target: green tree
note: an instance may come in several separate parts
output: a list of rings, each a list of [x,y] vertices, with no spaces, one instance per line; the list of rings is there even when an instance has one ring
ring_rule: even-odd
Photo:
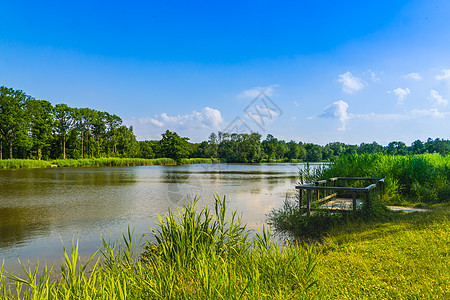
[[[179,162],[182,158],[186,158],[190,155],[189,149],[188,138],[184,137],[182,138],[176,133],[168,130],[162,134],[162,138],[160,141],[161,146],[161,150],[165,157],[171,158]]]
[[[421,154],[425,152],[425,146],[423,142],[419,140],[415,140],[411,145],[411,149],[410,147],[412,153],[415,154]]]
[[[152,145],[151,141],[139,141],[139,157],[147,159],[153,159],[155,156],[154,151],[153,153]]]
[[[314,144],[310,143],[306,143],[308,144],[305,144],[306,154],[306,160],[310,162],[318,162],[322,160],[322,150],[321,146]]]
[[[287,149],[286,156],[289,160],[298,159],[300,152],[300,146],[295,141],[291,140],[291,141],[287,143]]]
[[[117,147],[119,155],[123,157],[136,157],[139,153],[139,145],[134,134],[133,135],[133,130],[132,126],[128,127],[127,127],[123,125],[118,128],[117,129],[116,133],[118,136],[118,143]]]
[[[263,151],[267,154],[268,158],[269,162],[273,156],[274,157],[275,157],[277,146],[278,141],[272,134],[268,134],[266,138],[262,143]]]
[[[20,140],[26,138],[25,129],[26,131],[26,116],[24,107],[26,102],[32,98],[21,91],[1,86],[0,89],[0,138],[9,146],[9,158],[13,159],[13,144],[20,143]]]
[[[60,140],[63,159],[66,159],[66,142],[67,136],[74,122],[73,115],[73,109],[65,104],[56,104],[54,108],[53,107],[53,112],[55,120],[55,125],[54,130],[58,136]]]
[[[27,114],[28,112],[30,130],[32,141],[33,146],[36,150],[36,156],[38,160],[42,160],[42,151],[45,147],[49,146],[49,141],[52,136],[53,122],[53,108],[50,102],[45,100],[37,100],[31,99],[26,102]]]

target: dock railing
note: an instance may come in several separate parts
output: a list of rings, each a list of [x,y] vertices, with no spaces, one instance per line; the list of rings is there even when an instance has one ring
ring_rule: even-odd
[[[327,180],[321,180],[310,183],[295,186],[295,188],[299,190],[299,210],[301,213],[304,205],[304,196],[306,193],[306,205],[305,209],[308,217],[310,216],[312,204],[319,204],[328,201],[333,198],[337,197],[338,193],[352,194],[352,204],[353,214],[356,214],[357,202],[357,198],[358,196],[365,201],[370,201],[370,194],[379,193],[380,199],[382,198],[384,190],[384,178],[373,178],[351,177],[334,177]],[[348,186],[351,181],[364,181],[370,183],[370,184],[364,187],[354,187]]]

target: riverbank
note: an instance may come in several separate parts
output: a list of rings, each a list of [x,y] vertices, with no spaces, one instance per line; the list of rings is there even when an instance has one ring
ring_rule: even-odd
[[[429,212],[417,212],[405,214],[397,213],[393,219],[386,221],[352,222],[333,228],[321,244],[316,247],[322,253],[315,274],[319,279],[318,284],[311,292],[311,298],[330,299],[446,299],[450,294],[450,270],[448,266],[448,253],[450,253],[450,204],[437,205]]]
[[[321,244],[293,244],[280,247],[272,241],[267,230],[256,231],[254,239],[250,239],[244,225],[237,219],[225,219],[224,202],[218,201],[215,213],[204,208],[198,211],[195,206],[186,205],[179,215],[170,213],[163,217],[154,232],[157,241],[146,244],[147,256],[135,256],[135,241],[131,232],[125,233],[120,244],[103,241],[103,246],[100,250],[102,257],[87,264],[81,264],[76,244],[64,254],[66,258],[61,269],[63,273],[55,277],[46,267],[30,271],[23,277],[6,276],[6,272],[0,268],[0,294],[3,299],[12,299],[19,294],[22,299],[59,298],[91,298],[150,299],[214,299],[218,298],[235,299],[284,299],[288,298],[325,299],[408,299],[412,298],[445,299],[450,293],[450,271],[447,265],[450,241],[450,208],[449,204],[435,206],[430,213],[397,214],[390,221],[351,222],[334,228]]]
[[[178,162],[169,158],[146,159],[136,158],[89,158],[85,159],[59,159],[50,161],[26,159],[14,159],[0,160],[0,169],[16,169],[39,168],[64,167],[91,167],[114,166],[136,166],[159,165],[195,164],[211,164],[220,162],[218,159],[198,158],[183,159]]]

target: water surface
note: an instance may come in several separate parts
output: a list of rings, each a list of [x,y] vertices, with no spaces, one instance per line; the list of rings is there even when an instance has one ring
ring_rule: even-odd
[[[189,198],[200,195],[199,205],[213,208],[214,194],[226,195],[230,210],[237,210],[251,229],[266,223],[266,214],[273,208],[281,205],[287,193],[294,193],[294,187],[298,177],[298,169],[303,164],[258,164],[254,165],[232,164],[203,165],[77,168],[32,169],[28,170],[0,170],[0,258],[5,260],[6,266],[14,264],[19,257],[22,261],[51,261],[61,256],[62,250],[62,242],[69,246],[73,238],[79,241],[81,255],[93,254],[101,245],[100,236],[115,239],[127,230],[128,224],[134,228],[136,236],[140,237],[150,232],[149,226],[156,226],[157,214],[164,215],[169,208],[179,208]]]

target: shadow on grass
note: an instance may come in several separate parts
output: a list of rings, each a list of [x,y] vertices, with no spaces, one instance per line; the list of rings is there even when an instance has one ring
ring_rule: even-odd
[[[268,223],[278,235],[285,237],[289,240],[293,240],[303,243],[317,242],[322,243],[324,238],[331,236],[348,235],[365,231],[369,231],[364,236],[365,239],[370,240],[370,231],[374,231],[374,237],[379,235],[381,231],[387,231],[391,232],[403,230],[405,226],[419,229],[444,220],[450,218],[450,202],[434,205],[429,212],[415,212],[411,213],[397,212],[390,211],[386,206],[376,199],[371,199],[370,204],[365,204],[353,215],[351,211],[319,210],[313,212],[309,219],[304,212],[300,213],[296,202],[290,199],[286,199],[282,207],[278,209],[273,209],[268,216]],[[402,226],[388,226],[393,224],[402,224]]]

